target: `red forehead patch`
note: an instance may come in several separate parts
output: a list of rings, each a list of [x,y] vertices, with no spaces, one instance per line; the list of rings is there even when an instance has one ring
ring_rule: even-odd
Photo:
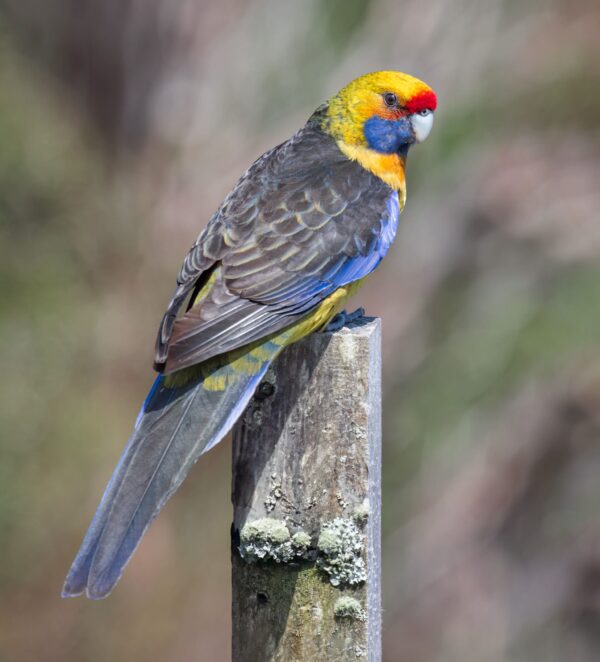
[[[421,92],[420,92],[414,96],[406,103],[406,107],[409,113],[415,113],[426,109],[435,110],[437,106],[437,98],[435,94],[432,90],[426,90]]]

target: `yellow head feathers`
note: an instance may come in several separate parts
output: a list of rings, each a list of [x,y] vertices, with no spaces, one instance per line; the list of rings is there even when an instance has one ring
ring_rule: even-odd
[[[410,145],[425,140],[433,124],[433,113],[437,105],[436,96],[432,89],[421,80],[400,72],[383,71],[367,74],[355,79],[329,100],[322,115],[322,128],[336,140],[341,151],[349,158],[355,160],[399,192],[402,206],[405,195],[405,180],[404,171],[406,155]]]
[[[327,115],[327,130],[331,135],[349,145],[366,146],[367,142],[364,132],[364,125],[370,118],[377,116],[387,120],[394,120],[427,109],[434,111],[437,104],[436,96],[432,89],[423,81],[404,73],[392,71],[382,71],[367,74],[355,79],[329,100]],[[396,99],[396,104],[387,104],[386,100],[392,100],[392,94]]]

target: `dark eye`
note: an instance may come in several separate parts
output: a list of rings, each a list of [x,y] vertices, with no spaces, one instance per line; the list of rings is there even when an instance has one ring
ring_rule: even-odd
[[[419,111],[418,110],[418,114],[422,116],[427,116],[433,112],[429,109],[423,109]]]
[[[382,95],[385,103],[388,107],[397,107],[398,105],[398,101],[397,96],[393,93],[389,92]]]

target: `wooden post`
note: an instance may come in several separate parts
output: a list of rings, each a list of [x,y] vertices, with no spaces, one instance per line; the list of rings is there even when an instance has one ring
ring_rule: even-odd
[[[316,333],[284,351],[267,375],[234,431],[232,500],[235,509],[232,533],[233,631],[233,662],[270,662],[367,660],[373,662],[381,660],[380,561],[381,461],[381,388],[380,319],[364,318],[334,333]]]

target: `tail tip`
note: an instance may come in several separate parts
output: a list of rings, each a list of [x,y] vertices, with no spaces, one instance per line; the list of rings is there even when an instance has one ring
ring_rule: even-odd
[[[62,588],[61,593],[61,598],[65,599],[77,597],[83,594],[84,590],[78,587],[73,586],[70,582],[68,577]]]
[[[87,598],[93,600],[100,600],[106,598],[112,591],[116,582],[107,584],[102,583],[98,583],[98,585],[87,585],[84,587],[75,587],[70,585],[68,581],[66,581],[61,591],[61,598],[66,599],[79,597],[83,595]]]

